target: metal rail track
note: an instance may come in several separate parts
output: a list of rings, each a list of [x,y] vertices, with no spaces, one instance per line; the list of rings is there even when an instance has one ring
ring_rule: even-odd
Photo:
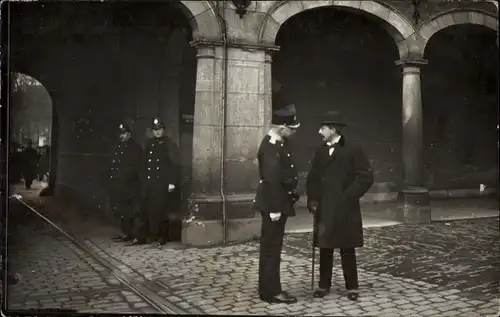
[[[118,269],[116,265],[111,262],[119,262],[105,259],[92,250],[92,247],[97,248],[89,239],[80,239],[68,231],[45,216],[21,198],[14,196],[14,198],[36,215],[52,226],[70,240],[79,248],[90,256],[100,264],[109,270],[114,277],[149,304],[160,313],[167,314],[190,314],[190,312],[184,311],[158,295],[158,289],[152,289],[144,284],[146,283],[135,280]],[[98,249],[102,252],[106,252],[104,250]]]

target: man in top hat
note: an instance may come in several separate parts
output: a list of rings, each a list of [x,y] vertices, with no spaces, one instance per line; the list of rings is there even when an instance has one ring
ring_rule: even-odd
[[[315,241],[320,250],[320,274],[319,287],[312,295],[317,298],[322,298],[328,294],[332,283],[333,254],[334,248],[339,248],[344,277],[349,299],[358,300],[358,280],[355,247],[363,247],[363,239],[362,222],[359,199],[367,192],[373,183],[373,173],[369,163],[361,147],[348,142],[342,133],[345,124],[340,113],[335,111],[326,112],[319,131],[324,142],[315,153],[307,180],[307,205],[310,212],[314,214],[316,223]]]
[[[259,290],[260,298],[264,301],[274,303],[294,303],[298,300],[282,290],[280,279],[280,260],[286,221],[288,217],[295,215],[294,204],[300,196],[295,192],[298,182],[298,172],[291,155],[287,140],[295,134],[296,130],[300,125],[296,118],[295,105],[290,105],[273,112],[272,127],[262,141],[258,150],[258,158],[260,181],[257,190],[254,207],[260,210],[262,221],[260,244],[259,267]]]
[[[109,176],[109,194],[110,202],[114,215],[120,217],[121,233],[111,238],[116,241],[129,241],[133,239],[133,222],[136,210],[140,192],[139,183],[139,170],[142,160],[142,148],[132,137],[131,128],[127,125],[123,123],[118,126],[119,142],[111,156],[111,164]]]
[[[152,130],[154,137],[148,140],[145,149],[144,162],[143,160],[141,175],[143,187],[143,194],[141,208],[142,215],[137,238],[129,244],[131,245],[142,244],[146,243],[148,235],[155,241],[157,241],[158,246],[163,245],[168,241],[172,240],[170,228],[178,213],[172,206],[173,195],[178,183],[178,174],[177,159],[175,156],[174,144],[164,135],[165,131],[165,127],[160,118],[154,118],[152,124]]]

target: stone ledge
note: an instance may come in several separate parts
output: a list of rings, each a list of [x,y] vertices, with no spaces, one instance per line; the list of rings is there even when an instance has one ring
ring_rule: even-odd
[[[223,242],[223,225],[221,220],[205,220],[197,223],[184,221],[182,225],[182,243],[189,246],[198,247],[203,247],[220,246]],[[261,221],[260,217],[252,217],[254,218],[238,219],[228,219],[227,226],[227,243],[241,243],[258,239],[260,237]]]

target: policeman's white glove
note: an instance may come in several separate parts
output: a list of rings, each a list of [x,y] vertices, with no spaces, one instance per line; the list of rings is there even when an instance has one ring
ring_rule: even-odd
[[[271,222],[272,221],[278,221],[280,219],[281,215],[281,213],[270,213]]]
[[[175,185],[171,184],[169,184],[168,187],[168,191],[171,192],[175,189]]]

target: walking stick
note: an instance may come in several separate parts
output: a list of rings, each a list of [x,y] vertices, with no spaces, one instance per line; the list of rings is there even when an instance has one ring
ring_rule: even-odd
[[[314,210],[313,219],[313,223],[312,242],[312,263],[311,282],[311,291],[315,290],[314,289],[315,269],[315,262],[316,254],[315,256],[316,244],[316,237],[317,227],[316,214],[316,210]]]

